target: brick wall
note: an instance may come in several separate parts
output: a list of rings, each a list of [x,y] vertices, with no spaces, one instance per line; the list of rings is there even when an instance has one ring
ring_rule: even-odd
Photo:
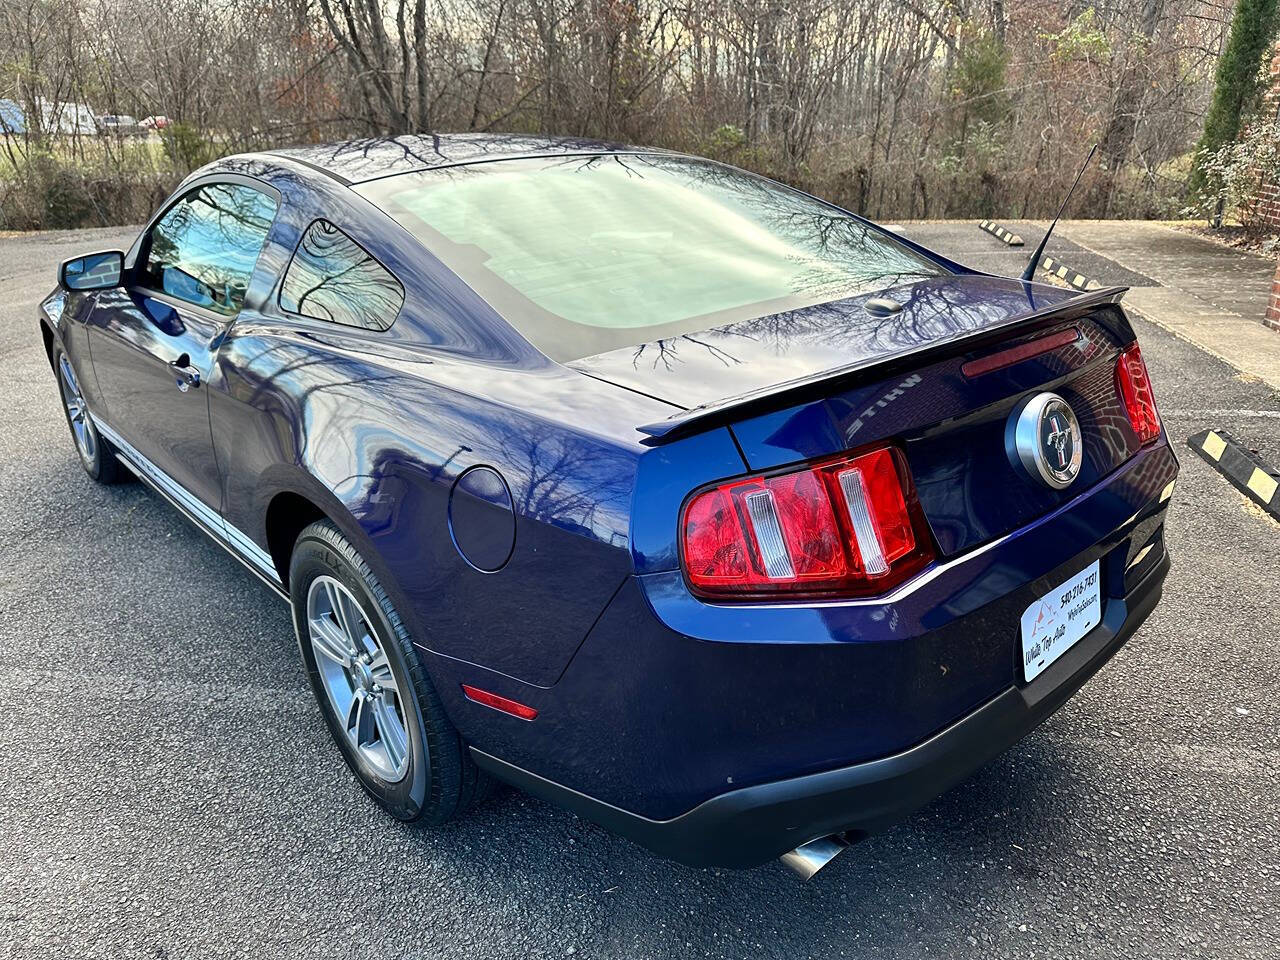
[[[1280,183],[1274,182],[1264,185],[1259,192],[1253,212],[1259,221],[1280,231]],[[1280,116],[1280,43],[1278,43],[1273,56],[1270,71],[1270,84],[1263,101],[1263,113],[1269,116]],[[1269,304],[1262,323],[1280,332],[1280,263],[1272,282]]]
[[[1266,225],[1276,230],[1280,230],[1280,184],[1272,183],[1266,183],[1259,191],[1256,199],[1251,208],[1252,218],[1259,226]]]
[[[1278,264],[1276,273],[1273,279],[1269,304],[1262,322],[1265,325],[1280,332],[1280,264]]]
[[[1266,225],[1280,231],[1280,182],[1271,182],[1263,185],[1258,194],[1250,212],[1260,225]],[[1268,89],[1263,98],[1262,115],[1272,117],[1280,117],[1280,43],[1276,44],[1270,68],[1270,81]]]

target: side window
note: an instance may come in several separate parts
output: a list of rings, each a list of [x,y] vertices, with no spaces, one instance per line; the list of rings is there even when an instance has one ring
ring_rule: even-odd
[[[178,201],[151,229],[142,279],[144,285],[190,303],[230,317],[239,313],[252,272],[278,207],[274,198],[250,187],[232,183],[210,183],[197,188]]]
[[[316,220],[305,231],[284,277],[279,304],[286,311],[315,319],[366,329],[385,330],[391,326],[403,304],[404,295],[402,286],[383,266],[358,244],[327,220]]]

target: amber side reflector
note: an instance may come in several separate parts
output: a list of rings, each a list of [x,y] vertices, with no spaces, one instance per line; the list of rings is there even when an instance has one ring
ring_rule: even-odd
[[[993,354],[968,361],[962,365],[961,370],[966,377],[972,378],[1010,366],[1057,348],[1068,345],[1076,341],[1080,335],[1078,328],[1073,327],[1068,329],[1045,335]]]
[[[538,715],[538,711],[531,707],[498,695],[463,683],[461,686],[465,696],[472,701],[526,721],[532,721]]]

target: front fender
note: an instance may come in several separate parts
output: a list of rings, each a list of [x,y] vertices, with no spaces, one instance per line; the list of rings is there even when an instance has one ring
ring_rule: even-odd
[[[52,370],[54,349],[60,345],[66,352],[76,373],[80,388],[91,409],[100,412],[104,406],[94,371],[86,321],[94,306],[95,296],[90,293],[74,294],[57,287],[39,305],[39,326],[46,351]]]

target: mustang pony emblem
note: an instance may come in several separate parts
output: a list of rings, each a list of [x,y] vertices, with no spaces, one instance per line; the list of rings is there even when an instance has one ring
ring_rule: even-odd
[[[1082,462],[1083,444],[1079,423],[1072,408],[1061,396],[1051,393],[1042,393],[1032,397],[1016,408],[1010,417],[1006,434],[1006,444],[1011,461],[1029,477],[1055,489],[1061,489],[1071,484],[1079,473]]]
[[[1055,415],[1049,417],[1050,432],[1046,437],[1046,443],[1055,451],[1058,470],[1064,469],[1068,463],[1068,445],[1071,439],[1071,432],[1065,425],[1061,424],[1059,416]]]

